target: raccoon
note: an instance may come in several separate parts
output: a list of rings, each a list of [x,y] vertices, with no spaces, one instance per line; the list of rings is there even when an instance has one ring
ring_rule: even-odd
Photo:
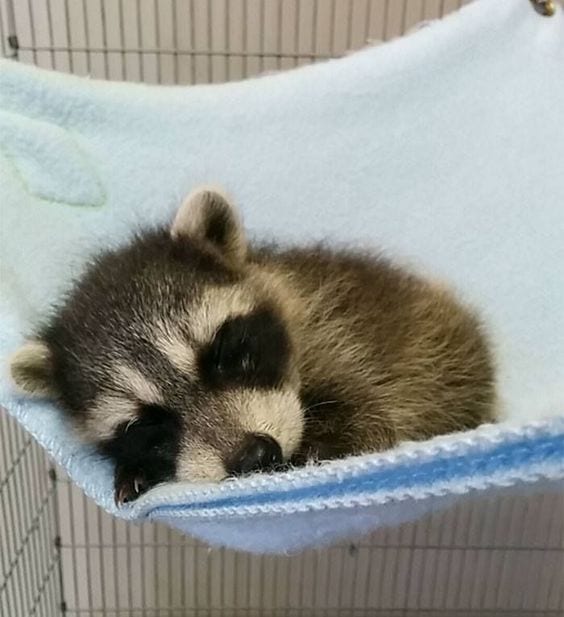
[[[15,384],[30,395],[49,397],[60,405],[81,437],[115,462],[115,494],[118,505],[133,500],[156,484],[174,480],[208,482],[256,472],[387,449],[404,440],[420,440],[439,434],[469,429],[492,419],[495,393],[492,353],[478,317],[454,298],[451,292],[379,256],[318,246],[303,248],[248,243],[237,209],[222,192],[203,188],[192,193],[182,204],[170,226],[140,233],[125,246],[97,255],[46,325],[15,354],[10,367]]]

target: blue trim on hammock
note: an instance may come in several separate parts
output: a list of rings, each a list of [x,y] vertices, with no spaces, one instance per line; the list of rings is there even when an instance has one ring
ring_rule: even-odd
[[[564,470],[564,434],[553,434],[518,440],[510,444],[505,443],[479,454],[473,453],[428,461],[414,466],[406,462],[394,468],[388,467],[339,481],[333,480],[324,484],[297,488],[279,492],[258,493],[217,499],[207,502],[172,504],[163,504],[147,511],[145,515],[153,517],[159,514],[179,510],[184,511],[188,510],[266,505],[284,502],[307,501],[314,499],[332,499],[345,498],[362,493],[386,490],[390,491],[401,488],[415,492],[420,488],[431,486],[435,483],[465,479],[473,476],[486,478],[494,472],[502,472],[525,467],[543,462]]]

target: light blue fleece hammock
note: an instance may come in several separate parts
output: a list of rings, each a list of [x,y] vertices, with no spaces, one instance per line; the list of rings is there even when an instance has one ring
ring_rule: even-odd
[[[109,512],[129,520],[155,519],[216,544],[262,552],[296,550],[420,516],[434,507],[508,486],[519,491],[549,481],[561,491],[564,474],[564,20],[561,9],[550,19],[536,14],[527,0],[479,0],[453,15],[396,41],[336,61],[240,83],[215,86],[165,87],[105,83],[51,73],[6,61],[0,64],[1,205],[0,402],[49,452],[83,490]],[[136,226],[170,220],[184,195],[200,183],[222,185],[237,199],[251,233],[296,241],[326,238],[385,249],[387,253],[453,285],[484,314],[495,342],[504,422],[495,426],[400,446],[393,451],[354,458],[274,476],[260,476],[214,485],[169,484],[159,487],[119,511],[113,503],[112,468],[74,438],[54,406],[17,396],[8,380],[7,359],[95,249],[121,242]]]

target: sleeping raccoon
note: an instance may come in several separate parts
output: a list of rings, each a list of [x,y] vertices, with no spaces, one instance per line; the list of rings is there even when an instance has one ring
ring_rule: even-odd
[[[490,352],[477,318],[455,300],[449,292],[378,257],[329,250],[322,247],[285,249],[248,245],[237,212],[225,196],[213,190],[200,189],[186,199],[169,228],[144,232],[122,248],[102,254],[90,265],[46,327],[16,353],[10,366],[15,383],[29,394],[52,397],[68,415],[79,434],[115,462],[115,494],[117,503],[129,502],[158,483],[171,480],[218,481],[231,476],[389,448],[397,443],[470,428],[493,418],[494,377]]]

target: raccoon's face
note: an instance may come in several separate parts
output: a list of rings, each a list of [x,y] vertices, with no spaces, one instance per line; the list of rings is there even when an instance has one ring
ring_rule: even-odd
[[[220,193],[203,189],[191,195],[182,205],[171,228],[143,234],[123,249],[101,255],[78,282],[48,327],[19,351],[11,364],[14,381],[28,393],[54,397],[71,416],[78,431],[116,461],[116,500],[129,501],[156,484],[166,480],[213,481],[254,471],[273,469],[289,460],[300,443],[304,423],[293,342],[281,305],[246,259],[246,242],[236,211]]]

